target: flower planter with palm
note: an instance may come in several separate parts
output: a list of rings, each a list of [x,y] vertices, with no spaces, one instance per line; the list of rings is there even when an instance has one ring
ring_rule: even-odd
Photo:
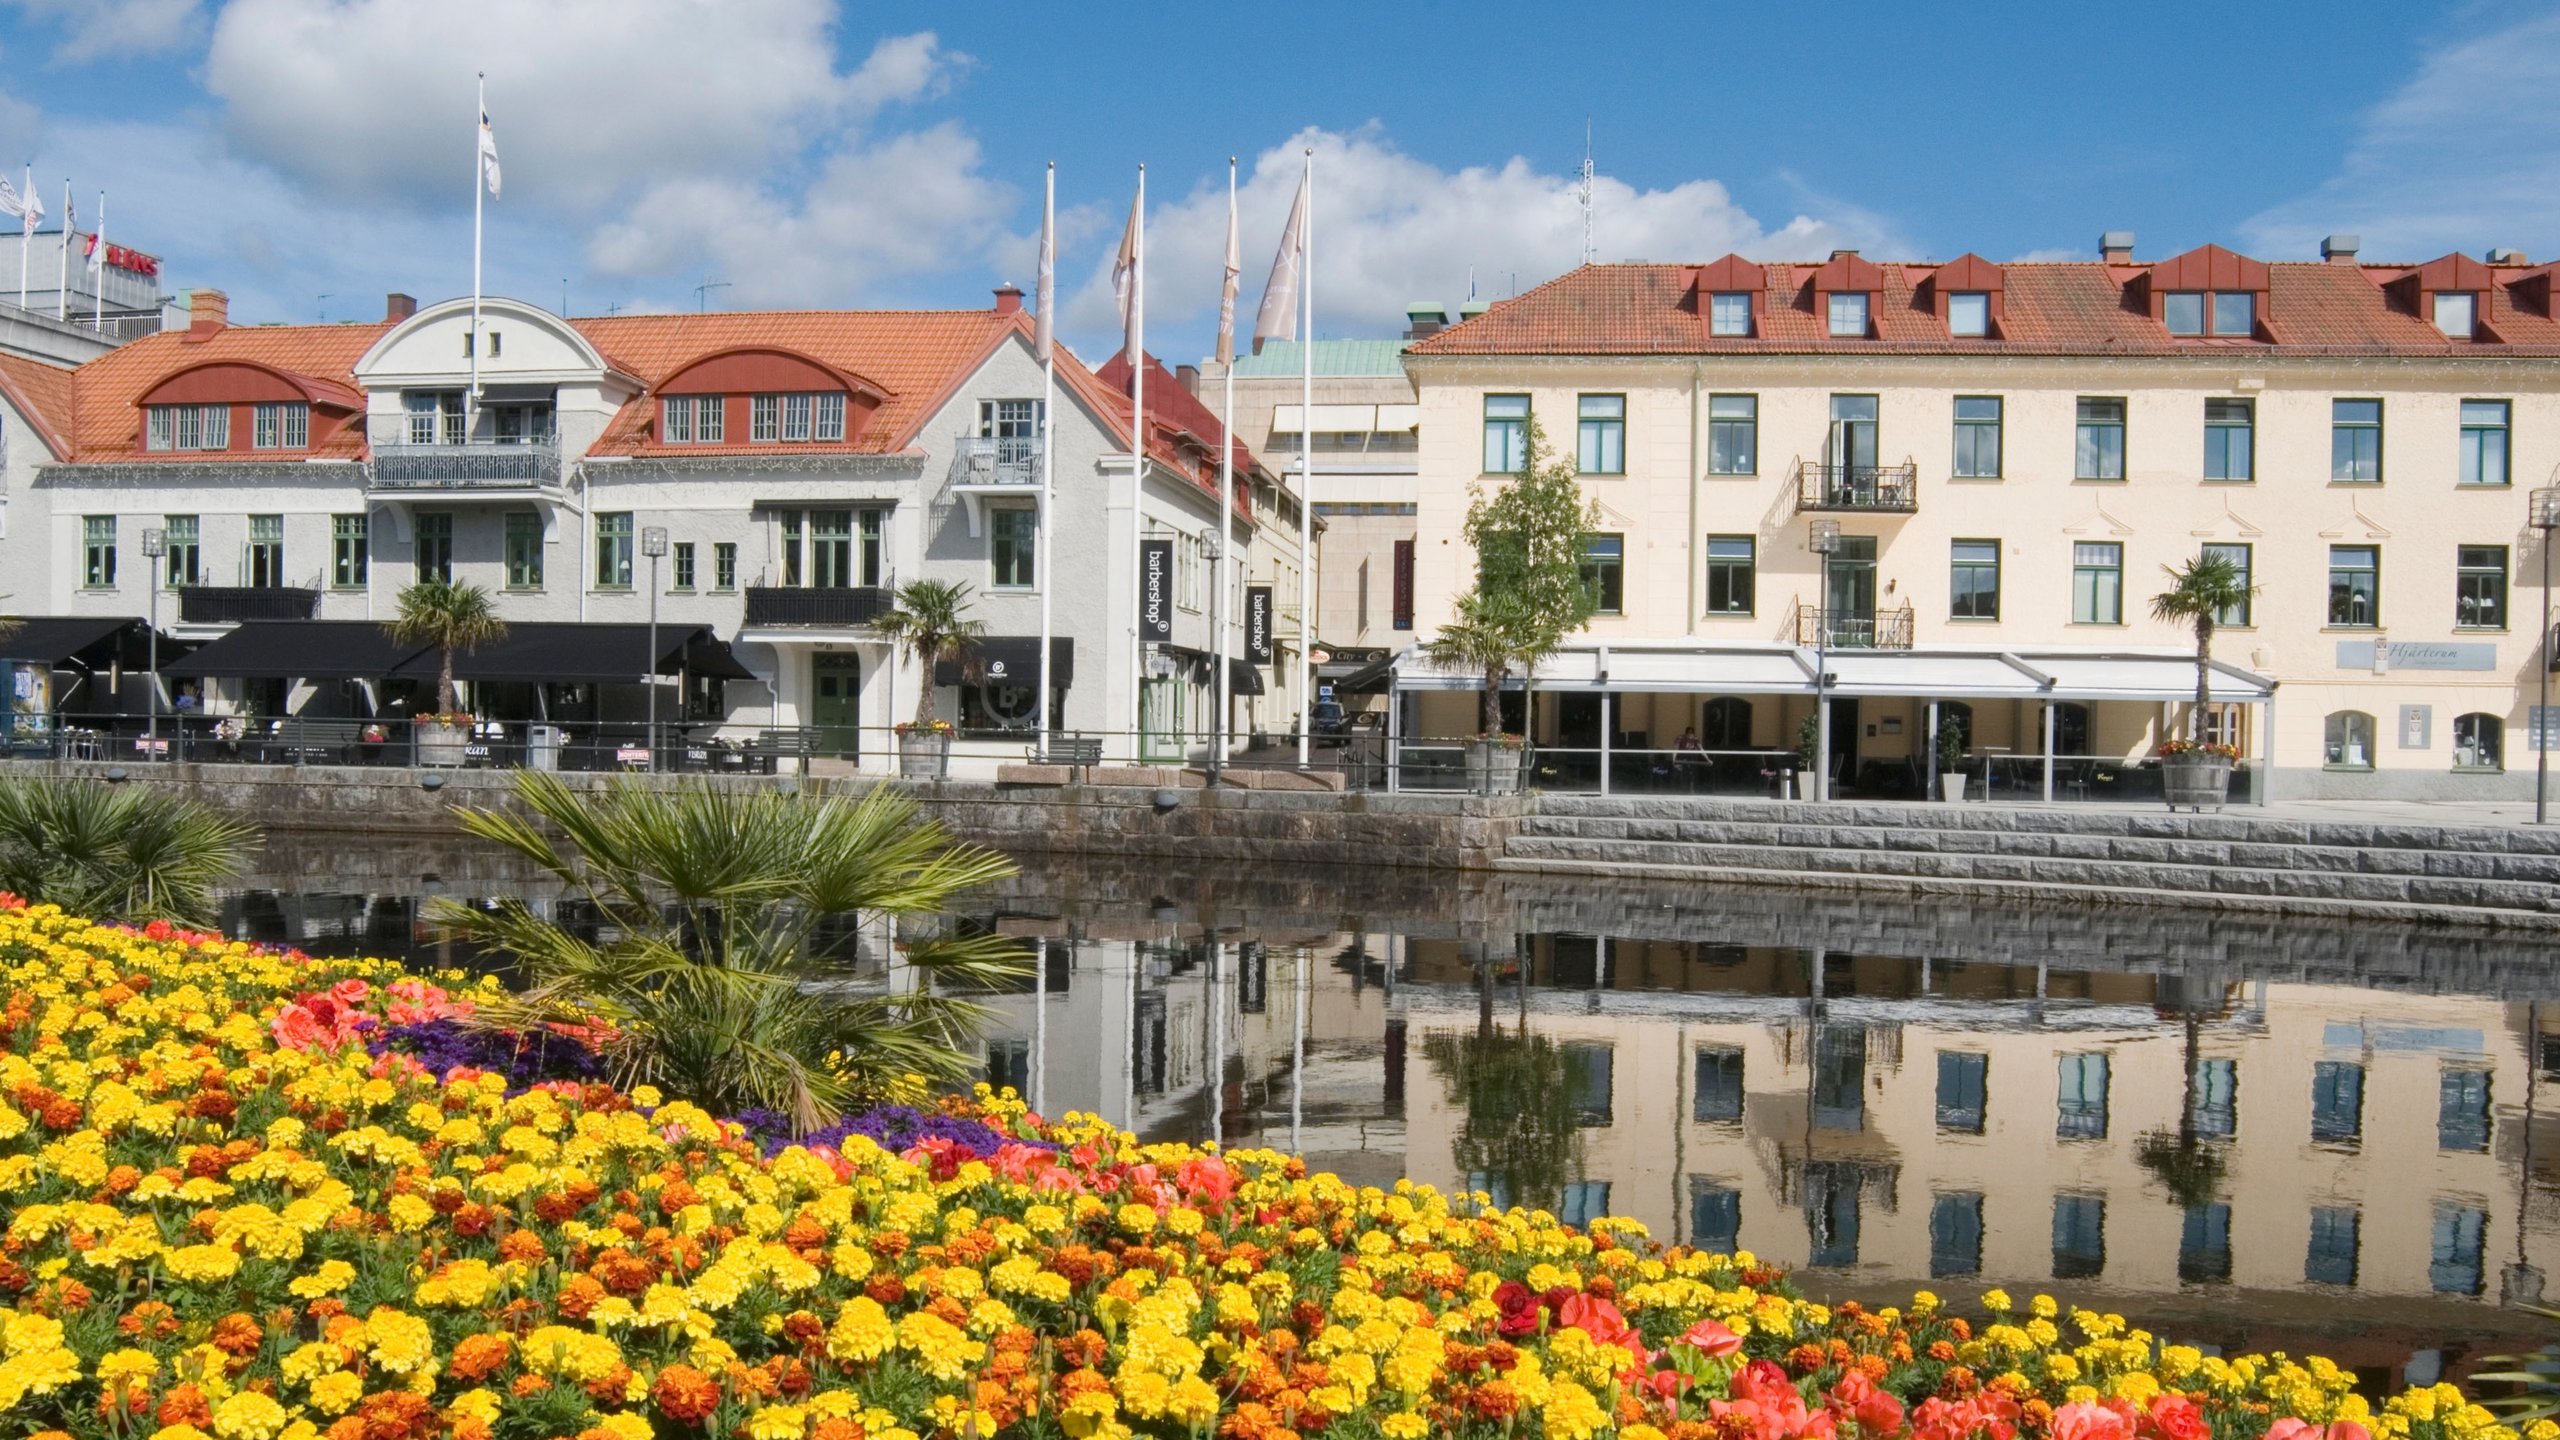
[[[2229,559],[2211,554],[2198,556],[2179,567],[2162,567],[2172,582],[2171,588],[2153,597],[2150,610],[2155,620],[2191,626],[2196,640],[2196,689],[2185,736],[2165,739],[2156,748],[2162,771],[2164,798],[2170,809],[2219,810],[2226,802],[2230,775],[2239,753],[2234,745],[2206,739],[2203,726],[2210,708],[2211,640],[2220,615],[2243,609],[2259,590]]]
[[[438,652],[436,711],[416,717],[419,764],[457,768],[462,762],[475,718],[459,706],[454,673],[454,655],[503,639],[507,626],[495,614],[492,596],[478,585],[426,578],[400,591],[396,616],[383,627],[397,643],[434,645]]]
[[[967,616],[971,586],[965,582],[913,581],[897,589],[895,607],[874,622],[881,633],[916,661],[921,671],[916,719],[896,726],[902,778],[939,779],[947,777],[953,726],[936,715],[936,670],[943,661],[963,662],[985,633],[985,623]]]

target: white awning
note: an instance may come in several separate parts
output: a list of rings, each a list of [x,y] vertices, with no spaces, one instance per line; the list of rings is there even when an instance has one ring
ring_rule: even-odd
[[[2194,695],[2193,659],[2176,655],[1963,651],[1831,650],[1827,656],[1831,694],[1847,697],[2176,702]],[[1656,640],[1624,645],[1576,645],[1539,665],[1535,683],[1542,690],[1758,695],[1812,694],[1817,651],[1780,646],[1713,648]],[[1437,668],[1416,646],[1393,660],[1394,685],[1411,690],[1475,690],[1482,675]],[[2260,704],[2272,694],[2275,681],[2218,661],[2210,683],[2217,701]]]
[[[2040,677],[1996,654],[1939,654],[1868,650],[1832,650],[1828,655],[1832,692],[1844,696],[1903,696],[1920,697],[2033,698],[2043,693]]]
[[[1377,431],[1382,432],[1410,431],[1419,425],[1419,404],[1383,404],[1377,407]]]
[[[1536,685],[1540,690],[1681,692],[1708,694],[1812,693],[1814,686],[1808,659],[1794,649],[1705,650],[1615,647],[1567,650],[1550,657],[1537,668]],[[1475,690],[1481,687],[1482,675],[1441,669],[1415,648],[1395,658],[1395,685],[1405,689]]]
[[[1391,427],[1381,425],[1380,406],[1365,404],[1319,404],[1313,407],[1315,430],[1319,433],[1349,433],[1368,434],[1386,428],[1410,429],[1417,421],[1410,412],[1399,426]],[[1301,432],[1301,405],[1283,404],[1276,407],[1272,427],[1273,434],[1296,434]],[[1418,406],[1398,406],[1393,408],[1418,413]]]
[[[2192,658],[2161,656],[2074,656],[2040,654],[2021,654],[2022,662],[2052,677],[2051,694],[2057,698],[2140,700],[2162,702],[2191,700],[2195,690],[2195,666]],[[2253,704],[2265,700],[2275,686],[2270,679],[2216,662],[2209,682],[2216,701]]]

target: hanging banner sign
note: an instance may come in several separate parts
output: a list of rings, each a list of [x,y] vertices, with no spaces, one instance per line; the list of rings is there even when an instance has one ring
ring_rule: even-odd
[[[1274,663],[1275,656],[1273,647],[1274,591],[1272,586],[1249,586],[1246,592],[1245,621],[1247,657],[1251,664],[1264,665]]]
[[[1172,590],[1173,542],[1165,540],[1142,540],[1140,548],[1140,633],[1142,641],[1171,642],[1173,601]]]

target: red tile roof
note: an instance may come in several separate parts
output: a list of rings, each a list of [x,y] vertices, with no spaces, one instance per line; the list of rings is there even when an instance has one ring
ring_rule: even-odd
[[[2074,262],[2005,264],[2004,309],[1995,337],[1951,337],[1920,289],[1936,266],[1897,262],[1878,265],[1883,280],[1872,309],[1873,339],[1832,338],[1810,302],[1815,264],[1770,263],[1757,266],[1763,291],[1760,334],[1745,338],[1710,337],[1694,291],[1695,265],[1633,263],[1583,266],[1408,348],[1410,355],[1931,354],[2172,355],[2240,349],[2272,354],[2371,356],[2560,356],[2560,322],[2550,314],[2548,268],[2487,267],[2498,281],[2483,292],[2482,329],[2497,341],[2454,341],[2384,291],[2416,266],[2269,263],[2267,299],[2258,320],[2272,341],[2174,338],[2146,312],[2141,293],[2153,266]]]
[[[1213,496],[1217,488],[1217,452],[1224,430],[1214,412],[1187,389],[1155,356],[1149,353],[1146,392],[1152,453],[1159,462],[1181,471]],[[1094,377],[1116,402],[1114,414],[1118,433],[1125,440],[1129,410],[1132,368],[1124,352],[1115,352]],[[1240,439],[1232,440],[1234,477],[1243,483],[1253,473],[1257,462],[1248,445]],[[1230,500],[1245,519],[1252,519],[1250,488],[1241,482]]]
[[[351,367],[389,327],[389,321],[360,324],[296,326],[232,326],[190,344],[183,331],[167,331],[137,339],[81,366],[73,376],[73,417],[67,426],[75,460],[87,462],[132,461],[207,463],[276,461],[274,451],[144,452],[140,399],[170,375],[210,362],[236,361],[272,368],[314,381],[325,392],[343,391],[357,397]],[[309,452],[294,452],[293,458],[353,460],[363,456],[363,427],[360,417],[324,436]]]
[[[70,454],[69,426],[73,411],[73,370],[69,367],[27,357],[0,354],[0,387],[57,459]]]

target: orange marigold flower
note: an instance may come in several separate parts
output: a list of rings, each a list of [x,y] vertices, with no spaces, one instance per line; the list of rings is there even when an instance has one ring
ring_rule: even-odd
[[[181,1383],[170,1388],[160,1401],[157,1411],[158,1422],[163,1428],[181,1425],[193,1425],[201,1429],[211,1424],[211,1407],[201,1388],[193,1383]]]
[[[651,1396],[663,1414],[682,1423],[695,1423],[707,1417],[719,1404],[721,1397],[718,1386],[704,1372],[679,1362],[662,1368],[651,1387]]]
[[[866,1440],[865,1433],[857,1420],[847,1417],[828,1417],[819,1421],[812,1434],[811,1440]]]
[[[506,1363],[512,1347],[508,1337],[501,1333],[475,1333],[460,1340],[454,1347],[448,1366],[450,1373],[459,1379],[475,1383],[495,1372]]]
[[[264,1344],[263,1329],[255,1318],[245,1313],[235,1312],[224,1316],[215,1322],[209,1340],[213,1346],[236,1358],[255,1354]]]

